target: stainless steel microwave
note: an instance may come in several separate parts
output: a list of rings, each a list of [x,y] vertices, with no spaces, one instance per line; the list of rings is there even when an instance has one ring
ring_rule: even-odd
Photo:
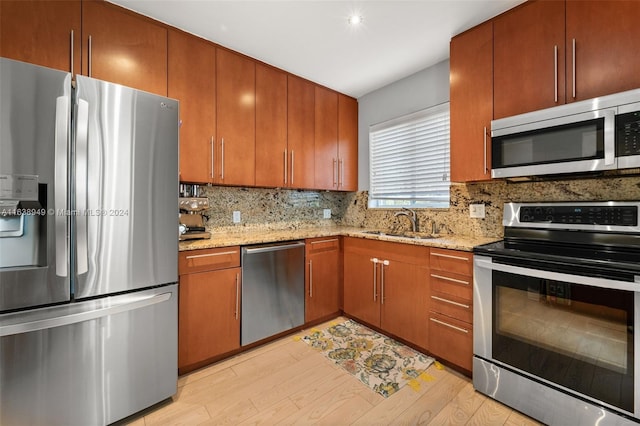
[[[619,93],[492,121],[491,130],[492,178],[516,177],[587,172],[640,167],[640,89]]]

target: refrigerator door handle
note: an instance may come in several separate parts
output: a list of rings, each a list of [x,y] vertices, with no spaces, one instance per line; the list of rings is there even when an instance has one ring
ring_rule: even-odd
[[[76,213],[75,217],[76,221],[77,272],[78,276],[88,271],[87,226],[87,190],[88,168],[87,164],[88,158],[88,112],[89,106],[87,101],[82,99],[78,99],[77,122],[76,145],[76,162],[75,166],[76,174],[75,189],[76,187],[76,202],[75,207]]]
[[[26,333],[84,322],[125,312],[131,311],[158,304],[167,301],[172,297],[171,291],[163,293],[150,295],[140,298],[140,296],[133,296],[117,304],[96,309],[89,309],[85,311],[43,319],[39,319],[0,327],[0,337],[2,337]],[[87,303],[92,304],[92,302]]]
[[[68,229],[68,218],[66,211],[68,208],[68,183],[67,179],[68,163],[68,145],[70,105],[68,96],[61,96],[57,98],[56,104],[55,139],[54,144],[55,148],[54,183],[54,211],[56,258],[56,275],[62,277],[68,277],[68,247],[67,243]]]

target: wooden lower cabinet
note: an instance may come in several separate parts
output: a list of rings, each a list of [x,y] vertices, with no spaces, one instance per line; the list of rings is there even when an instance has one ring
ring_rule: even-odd
[[[402,339],[426,348],[427,336],[427,328],[425,324],[426,300],[428,292],[428,273],[429,249],[425,247],[353,238],[344,238],[344,309],[345,313],[379,328]]]
[[[341,270],[341,264],[340,237],[332,237],[330,238],[318,238],[306,240],[306,246],[305,299],[305,322],[311,322],[334,314],[338,314],[340,310]]]
[[[180,253],[179,318],[179,340],[178,366],[181,374],[201,366],[208,360],[240,348],[241,269],[239,265],[239,248],[224,249],[200,250]],[[210,270],[198,272],[190,271],[207,269],[206,261]],[[188,261],[193,261],[193,266],[185,266]]]
[[[428,350],[437,357],[454,364],[468,371],[472,371],[473,341],[473,257],[472,253],[451,250],[432,248],[430,254],[430,284],[428,334]]]

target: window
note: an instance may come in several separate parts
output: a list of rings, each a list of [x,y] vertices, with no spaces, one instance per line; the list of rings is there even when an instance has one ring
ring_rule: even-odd
[[[370,127],[370,180],[369,207],[388,208],[404,207],[449,208],[450,168],[449,139],[449,102],[379,124]]]

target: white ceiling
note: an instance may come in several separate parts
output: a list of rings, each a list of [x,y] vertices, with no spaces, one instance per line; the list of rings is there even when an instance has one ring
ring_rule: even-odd
[[[384,1],[368,0],[345,1],[341,0],[265,0],[259,1],[225,0],[108,0],[115,3],[204,38],[356,98],[448,58],[450,37],[519,4],[523,0],[388,0]],[[363,16],[363,22],[357,29],[348,24],[348,16],[353,13]]]

